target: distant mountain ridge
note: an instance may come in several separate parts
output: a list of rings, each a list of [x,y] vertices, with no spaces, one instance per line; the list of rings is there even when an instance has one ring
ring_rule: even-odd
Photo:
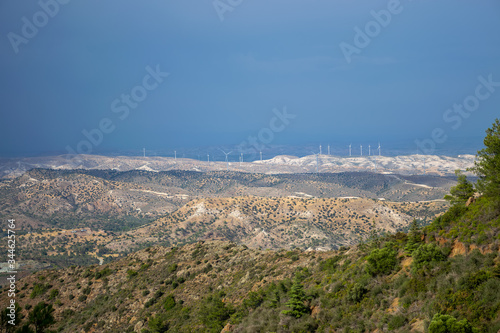
[[[444,175],[453,175],[456,169],[464,170],[472,166],[475,158],[473,155],[460,155],[456,157],[429,155],[404,155],[391,157],[383,156],[354,156],[350,157],[329,155],[318,155],[318,157],[310,155],[302,157],[279,155],[269,159],[248,162],[244,158],[242,162],[218,160],[214,163],[213,156],[210,161],[185,158],[158,157],[118,156],[82,155],[72,156],[66,155],[54,156],[0,159],[0,179],[10,179],[20,176],[28,170],[39,168],[59,170],[69,170],[78,169],[91,170],[95,169],[125,171],[135,170],[154,171],[184,170],[193,171],[222,171],[227,170],[239,172],[271,174],[294,173],[315,173],[317,168],[320,173],[355,172],[366,172],[389,173],[411,175],[419,174]]]

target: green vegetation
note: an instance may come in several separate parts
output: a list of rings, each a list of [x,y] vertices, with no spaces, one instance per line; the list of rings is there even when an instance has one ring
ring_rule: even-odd
[[[370,254],[367,258],[368,265],[367,270],[370,274],[374,275],[381,274],[389,274],[396,267],[397,263],[397,253],[394,248],[394,244],[390,243],[386,243],[382,249],[376,249],[372,250]]]
[[[479,176],[477,183],[477,188],[479,192],[488,197],[497,201],[500,201],[500,120],[496,119],[491,128],[487,129],[484,141],[485,148],[479,151],[478,150],[475,166],[472,170],[474,172]]]
[[[429,326],[429,333],[470,333],[477,332],[477,330],[472,328],[466,319],[462,319],[461,321],[457,321],[457,319],[449,315],[442,315],[436,314],[433,318]]]
[[[200,313],[200,317],[201,321],[209,332],[217,333],[221,331],[224,327],[225,323],[235,311],[233,308],[222,301],[223,293],[218,294],[210,295],[202,302]]]
[[[472,183],[468,181],[466,176],[461,173],[460,170],[456,170],[455,173],[457,177],[457,185],[452,187],[449,195],[445,195],[444,199],[448,200],[452,205],[461,204],[465,204],[468,199],[474,195],[474,188]]]
[[[412,253],[413,261],[413,267],[417,270],[424,268],[430,268],[437,262],[445,260],[446,258],[439,246],[433,243],[425,244],[420,246]]]
[[[286,304],[289,309],[282,311],[282,313],[297,318],[299,318],[309,313],[311,309],[305,304],[306,298],[303,285],[301,284],[300,280],[297,275],[295,278],[289,294],[289,299]]]

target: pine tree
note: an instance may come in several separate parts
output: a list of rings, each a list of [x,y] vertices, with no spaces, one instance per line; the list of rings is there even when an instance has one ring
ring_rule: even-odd
[[[52,314],[54,310],[51,304],[47,304],[42,301],[35,306],[33,310],[29,314],[28,320],[30,324],[32,324],[35,328],[35,333],[43,332],[51,325],[55,323],[54,318]]]
[[[419,247],[421,240],[421,234],[419,230],[418,223],[419,222],[415,219],[414,219],[411,224],[410,229],[408,235],[408,240],[405,247],[405,251],[410,254]]]
[[[305,304],[306,298],[303,285],[301,284],[299,279],[295,276],[294,281],[289,294],[290,297],[286,305],[291,309],[282,311],[283,314],[289,315],[294,317],[299,318],[308,313],[309,313],[309,308]]]
[[[444,199],[448,200],[452,205],[463,204],[471,197],[474,195],[474,188],[471,182],[468,181],[466,176],[461,173],[460,170],[455,170],[455,174],[457,177],[457,185],[450,188],[450,195],[445,195]]]
[[[482,194],[491,198],[500,199],[500,120],[496,119],[491,128],[486,130],[486,136],[483,142],[486,147],[478,152],[474,167],[469,170],[473,171],[479,178],[477,182],[477,188]]]

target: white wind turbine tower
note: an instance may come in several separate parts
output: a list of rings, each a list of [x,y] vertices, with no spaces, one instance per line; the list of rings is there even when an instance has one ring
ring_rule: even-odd
[[[262,151],[260,151],[260,160],[262,163],[263,158],[262,160]]]
[[[363,156],[362,144],[361,146],[360,144],[360,155]]]
[[[371,145],[368,145],[368,148],[369,156],[371,156]]]
[[[174,149],[174,161],[176,161],[176,152]]]
[[[328,155],[330,155],[330,146],[329,143],[327,148],[328,150]]]
[[[351,156],[351,144],[349,144],[349,156]]]
[[[379,156],[381,156],[381,150],[380,141],[378,144],[378,149],[377,147],[378,151]]]
[[[207,155],[207,162],[210,163],[210,157],[208,152]]]
[[[319,148],[319,153],[321,156],[322,152],[322,147],[320,143]]]
[[[240,159],[239,163],[240,161],[239,166],[241,167],[243,160],[243,153],[240,153]]]
[[[146,151],[145,153],[146,149],[144,147],[143,150],[143,157],[146,157]]]
[[[220,149],[225,155],[226,167],[228,168],[225,170],[229,171],[229,167],[228,156],[231,152],[232,154],[232,151],[227,153],[221,149]]]

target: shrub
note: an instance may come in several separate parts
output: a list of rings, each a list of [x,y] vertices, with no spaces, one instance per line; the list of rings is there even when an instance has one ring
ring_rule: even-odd
[[[66,309],[64,310],[63,310],[62,314],[63,318],[67,319],[68,318],[74,315],[76,313],[71,309]]]
[[[127,274],[129,278],[131,278],[137,275],[138,273],[135,271],[131,269],[129,269],[128,271],[127,269]]]
[[[145,308],[147,308],[155,304],[158,300],[163,294],[163,292],[159,290],[157,291],[156,291],[152,298],[145,303]]]
[[[467,289],[473,290],[479,286],[484,282],[488,280],[489,276],[487,272],[483,270],[479,270],[479,271],[471,273],[469,273],[462,277],[459,282],[461,285]]]
[[[407,321],[406,317],[402,315],[395,315],[397,316],[392,316],[388,323],[388,328],[389,330],[393,330],[401,327],[405,325]]]
[[[418,270],[420,268],[428,266],[433,263],[445,260],[446,258],[438,246],[432,243],[428,244],[423,244],[416,250],[412,254],[414,267]]]
[[[178,267],[179,266],[175,263],[169,266],[167,271],[169,272],[167,273],[172,273],[176,271]]]
[[[259,294],[255,292],[249,292],[247,298],[243,301],[243,305],[247,308],[255,309],[263,303],[263,297]]]
[[[148,327],[153,331],[151,332],[160,333],[166,332],[169,330],[169,326],[167,321],[165,317],[159,314],[158,315],[151,317],[148,322]]]
[[[356,283],[351,289],[348,294],[348,298],[355,303],[357,303],[361,301],[368,290],[362,284],[358,283]]]
[[[338,262],[341,258],[341,256],[337,256],[339,255],[336,256],[332,258],[329,258],[322,262],[320,267],[322,271],[325,271],[329,273],[334,273],[338,266]]]
[[[49,299],[55,299],[59,294],[59,290],[57,289],[52,289],[49,296]]]
[[[467,210],[467,206],[466,208],[465,205],[455,205],[451,207],[444,214],[436,218],[432,223],[430,227],[430,230],[436,230],[443,229],[448,226],[453,222],[457,220],[464,215]]]
[[[175,307],[176,303],[175,299],[173,295],[168,295],[165,300],[164,304],[164,308],[166,311],[170,310]]]
[[[219,295],[213,295],[209,296],[204,300],[203,305],[200,311],[200,317],[202,322],[208,330],[208,332],[215,332],[219,333],[224,327],[225,323],[235,311],[230,307],[229,307],[222,301],[220,293]]]
[[[478,330],[473,329],[466,319],[463,319],[459,321],[455,318],[453,316],[436,314],[433,318],[429,326],[429,333],[474,333]]]
[[[50,287],[50,285],[46,284],[35,283],[33,287],[33,289],[29,297],[33,299],[40,295],[44,294]]]
[[[388,274],[396,267],[397,263],[397,253],[390,244],[381,249],[373,249],[367,259],[368,264],[367,269],[368,273],[373,275],[384,274]]]
[[[101,271],[96,272],[94,276],[94,277],[96,280],[102,278],[103,278],[109,275],[113,272],[108,266]]]

